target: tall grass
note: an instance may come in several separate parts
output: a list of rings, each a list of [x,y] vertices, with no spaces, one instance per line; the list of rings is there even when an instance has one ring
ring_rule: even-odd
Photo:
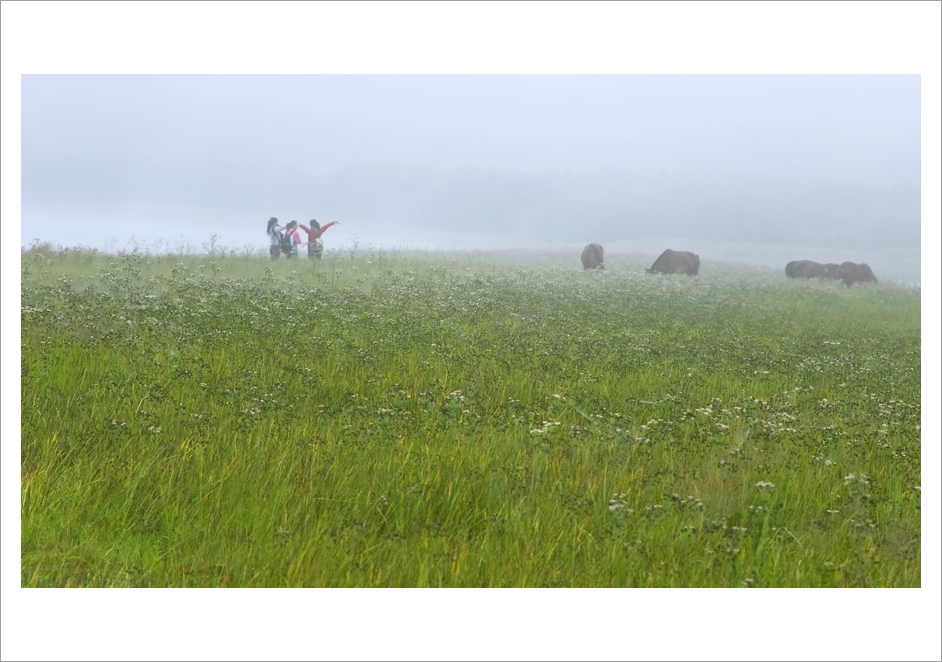
[[[582,272],[576,259],[513,260],[495,255],[357,251],[329,254],[323,261],[272,261],[246,255],[168,256],[33,252],[22,256],[22,582],[24,586],[718,586],[916,586],[920,585],[920,291],[892,285],[845,288],[838,283],[796,282],[767,270],[720,265],[694,278],[647,276],[641,256],[610,257],[608,272]]]

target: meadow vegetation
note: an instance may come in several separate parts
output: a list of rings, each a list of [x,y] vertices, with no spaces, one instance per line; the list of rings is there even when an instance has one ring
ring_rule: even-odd
[[[920,289],[890,283],[846,288],[840,282],[792,281],[780,270],[704,264],[699,277],[646,275],[649,256],[607,255],[607,272],[583,272],[577,256],[521,259],[498,254],[361,251],[328,252],[322,261],[273,261],[249,254],[163,255],[32,250],[21,255],[22,586],[39,587],[917,587],[920,583]]]

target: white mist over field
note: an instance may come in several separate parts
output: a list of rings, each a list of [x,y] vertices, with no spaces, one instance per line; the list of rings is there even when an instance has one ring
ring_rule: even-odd
[[[248,250],[264,249],[266,219],[341,221],[324,234],[327,248],[520,248],[574,250],[593,240],[616,250],[640,251],[668,236],[719,259],[736,256],[725,245],[743,243],[787,248],[770,259],[815,259],[819,253],[879,264],[882,250],[906,251],[917,283],[920,237],[920,77],[909,75],[29,75],[22,78],[22,246],[38,242],[112,250],[201,250],[209,245]]]

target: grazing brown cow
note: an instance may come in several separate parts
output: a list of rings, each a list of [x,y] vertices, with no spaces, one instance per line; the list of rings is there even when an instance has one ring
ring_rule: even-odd
[[[679,273],[690,275],[698,275],[700,263],[699,256],[687,251],[674,251],[670,249],[666,249],[653,264],[652,267],[645,270],[649,273],[655,274],[660,273],[668,274]]]
[[[818,278],[834,278],[838,265],[834,264],[823,264],[813,261],[807,260],[791,261],[786,266],[786,275],[791,278],[799,278],[803,279]]]
[[[604,269],[603,258],[604,251],[602,246],[596,242],[586,245],[581,255],[581,260],[585,270],[596,269]]]
[[[838,268],[836,274],[836,278],[842,280],[847,287],[852,286],[855,282],[860,283],[870,282],[877,283],[877,279],[868,264],[864,263],[857,264],[848,261],[842,263]]]

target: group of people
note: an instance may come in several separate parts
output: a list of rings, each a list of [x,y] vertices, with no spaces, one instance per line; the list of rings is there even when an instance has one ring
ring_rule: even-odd
[[[329,227],[340,223],[333,221],[321,226],[317,220],[311,218],[310,227],[293,220],[282,227],[275,216],[268,220],[267,230],[270,240],[270,254],[272,259],[277,259],[283,253],[288,259],[298,257],[298,247],[306,244],[308,257],[312,259],[321,259],[324,246],[322,235]],[[308,238],[306,242],[302,241],[301,235],[298,231],[299,227],[306,232]]]

